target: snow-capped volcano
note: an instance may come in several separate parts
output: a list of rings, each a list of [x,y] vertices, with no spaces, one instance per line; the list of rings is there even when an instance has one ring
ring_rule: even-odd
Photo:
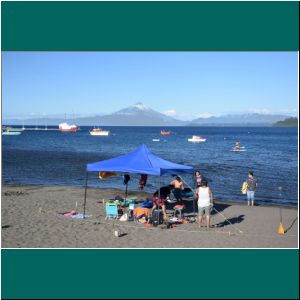
[[[155,111],[150,108],[144,105],[143,103],[139,102],[135,104],[126,108],[120,110],[112,114],[125,115],[132,115],[137,114],[143,112],[148,112]]]
[[[131,106],[122,109],[109,115],[106,115],[101,118],[103,124],[118,125],[140,125],[161,126],[159,125],[166,126],[171,126],[182,125],[182,122],[171,117],[156,111],[147,106],[140,102],[138,102]]]

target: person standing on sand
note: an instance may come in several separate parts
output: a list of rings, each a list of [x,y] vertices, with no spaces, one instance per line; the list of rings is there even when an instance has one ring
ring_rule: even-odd
[[[254,206],[254,198],[255,190],[257,186],[257,182],[255,178],[254,179],[253,171],[250,170],[248,173],[248,179],[246,180],[247,186],[247,196],[248,206],[250,206],[250,202],[251,202],[251,206]]]
[[[200,170],[198,170],[195,172],[195,176],[196,186],[197,188],[201,186],[201,183],[203,179],[203,177],[200,172]]]
[[[181,179],[179,176],[176,176],[175,180],[171,181],[169,184],[174,186],[173,194],[177,201],[179,200],[181,204],[182,200],[182,190],[184,189],[182,180]]]
[[[199,227],[201,226],[202,222],[202,217],[205,216],[206,218],[206,224],[207,228],[210,228],[210,214],[212,209],[213,201],[213,197],[212,190],[207,186],[207,182],[206,180],[202,180],[202,182],[201,186],[197,188],[196,193],[198,197],[198,221]]]

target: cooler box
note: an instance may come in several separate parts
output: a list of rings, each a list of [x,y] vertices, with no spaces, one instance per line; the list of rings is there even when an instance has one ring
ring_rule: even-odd
[[[133,203],[129,203],[129,208],[130,210],[134,210],[137,206],[137,204]]]

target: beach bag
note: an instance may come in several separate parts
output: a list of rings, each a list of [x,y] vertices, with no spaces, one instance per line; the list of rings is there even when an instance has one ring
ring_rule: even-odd
[[[128,219],[128,215],[126,213],[120,217],[120,221],[127,221]]]
[[[193,193],[191,189],[189,188],[184,188],[184,190],[182,192],[182,196],[185,198],[191,198],[193,197]]]
[[[152,214],[152,222],[154,227],[158,226],[159,225],[163,224],[164,221],[163,216],[163,212],[160,210],[154,210]]]
[[[134,221],[133,209],[132,211],[131,208],[128,212],[128,221]]]
[[[141,207],[148,208],[152,208],[153,204],[153,200],[151,199],[147,199],[145,202],[141,203]]]
[[[248,186],[246,181],[244,181],[241,189],[242,194],[246,194],[247,192],[247,188]]]

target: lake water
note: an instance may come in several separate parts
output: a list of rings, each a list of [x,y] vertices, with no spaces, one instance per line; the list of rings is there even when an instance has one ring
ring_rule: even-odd
[[[298,199],[298,128],[248,127],[172,127],[164,128],[175,132],[169,136],[160,136],[160,127],[104,127],[112,131],[112,135],[105,137],[91,136],[88,131],[91,127],[83,127],[77,133],[64,133],[57,131],[26,131],[18,136],[2,136],[2,181],[6,184],[30,184],[84,186],[86,164],[107,159],[129,153],[144,143],[153,153],[165,159],[176,163],[189,165],[201,170],[201,172],[208,180],[216,199],[244,201],[246,197],[240,191],[242,183],[247,177],[248,170],[252,169],[258,182],[256,193],[256,202],[272,204],[283,204],[297,207]],[[122,176],[113,177],[100,181],[94,172],[89,178],[89,186],[101,187],[124,188]],[[149,176],[146,191],[152,192],[159,186],[159,177]],[[137,190],[139,175],[131,175],[128,189]],[[191,143],[187,141],[192,135],[200,135],[208,139],[203,143]],[[242,152],[231,152],[235,140],[239,140],[246,151]],[[172,177],[164,175],[161,179],[161,184],[167,184],[171,181]],[[191,175],[183,175],[184,180],[190,184],[194,183]],[[160,139],[160,142],[154,142],[153,139]]]

